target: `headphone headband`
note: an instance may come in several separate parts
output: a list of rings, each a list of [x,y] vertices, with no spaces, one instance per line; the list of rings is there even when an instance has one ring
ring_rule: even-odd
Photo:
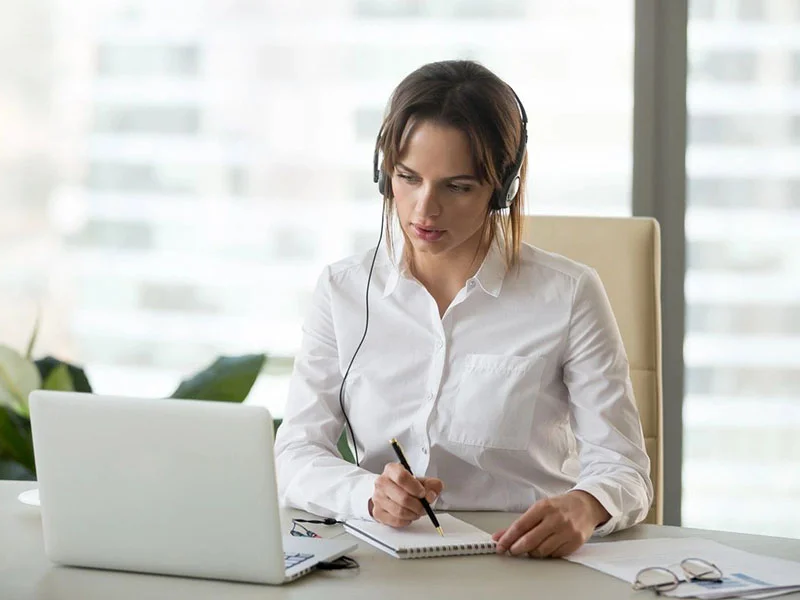
[[[515,199],[519,191],[520,185],[520,174],[525,155],[527,144],[527,125],[528,121],[527,114],[521,100],[512,87],[508,86],[516,101],[521,114],[521,122],[520,143],[515,158],[508,175],[503,182],[501,188],[493,193],[490,203],[491,210],[499,210],[509,208]]]

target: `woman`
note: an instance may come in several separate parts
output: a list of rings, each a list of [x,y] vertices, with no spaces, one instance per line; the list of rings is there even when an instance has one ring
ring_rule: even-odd
[[[494,533],[499,552],[540,557],[569,555],[594,533],[603,534],[634,525],[645,517],[652,500],[649,465],[621,338],[600,280],[593,269],[520,242],[525,176],[525,111],[512,89],[487,69],[469,60],[427,64],[406,77],[393,92],[377,143],[375,161],[388,231],[387,246],[332,264],[321,274],[305,324],[303,344],[295,362],[285,418],[276,438],[279,490],[284,503],[324,516],[373,519],[400,528],[425,515],[419,499],[425,496],[439,510],[494,510],[524,512],[508,529]],[[335,444],[347,423],[358,466],[341,460]],[[402,443],[416,479],[398,464],[388,440],[394,436]],[[364,329],[365,291],[368,328]]]

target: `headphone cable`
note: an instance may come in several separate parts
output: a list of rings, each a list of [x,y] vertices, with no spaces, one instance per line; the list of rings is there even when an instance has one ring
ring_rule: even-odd
[[[384,229],[384,212],[382,209],[381,214],[381,225],[379,239],[374,252],[371,263],[366,287],[365,300],[365,325],[364,332],[347,368],[343,377],[339,393],[339,398],[340,406],[343,415],[353,443],[354,457],[356,466],[360,466],[358,456],[357,443],[352,426],[350,422],[344,407],[344,391],[345,383],[355,359],[365,340],[368,331],[369,319],[369,296],[370,284],[377,255],[379,251],[382,240]],[[384,199],[384,208],[385,206],[385,197]]]

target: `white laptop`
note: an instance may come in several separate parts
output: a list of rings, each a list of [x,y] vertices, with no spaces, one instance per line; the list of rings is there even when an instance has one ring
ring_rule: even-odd
[[[30,394],[30,410],[46,555],[54,562],[66,565],[272,584],[287,582],[311,571],[320,561],[332,561],[357,548],[347,535],[342,539],[299,538],[288,535],[288,528],[281,525],[275,477],[272,417],[265,407],[193,400],[126,398],[67,392],[35,391]]]

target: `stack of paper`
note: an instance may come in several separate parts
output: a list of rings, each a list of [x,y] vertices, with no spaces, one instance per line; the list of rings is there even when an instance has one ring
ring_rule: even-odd
[[[585,565],[633,584],[639,570],[650,567],[664,567],[674,572],[682,582],[677,588],[663,594],[680,598],[696,597],[712,600],[735,597],[756,599],[784,594],[800,590],[800,563],[763,556],[735,549],[710,540],[694,538],[669,538],[593,543],[587,544],[565,559]],[[716,565],[723,572],[723,582],[687,582],[679,563],[686,558],[699,558]]]

